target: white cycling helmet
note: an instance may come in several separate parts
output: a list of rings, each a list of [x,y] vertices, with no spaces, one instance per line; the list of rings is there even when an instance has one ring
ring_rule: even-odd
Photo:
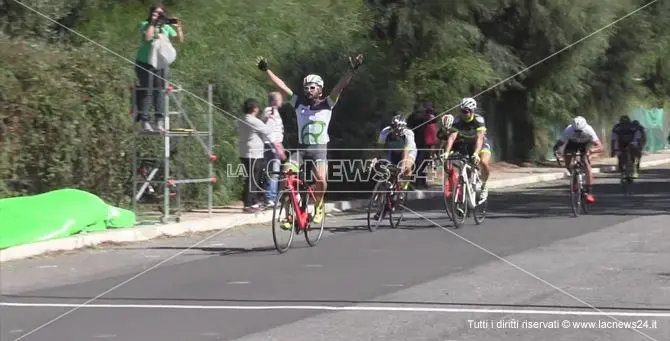
[[[441,119],[443,126],[448,129],[453,125],[454,121],[454,116],[450,114],[445,114]]]
[[[578,116],[574,118],[572,124],[575,130],[579,130],[580,131],[585,129],[587,125],[587,122],[585,118],[581,116]]]
[[[308,84],[313,83],[322,88],[323,88],[324,84],[324,82],[322,78],[318,75],[312,74],[310,74],[306,76],[303,81],[303,86],[307,85]]]
[[[469,109],[474,111],[477,107],[477,103],[475,99],[468,97],[462,99],[460,105],[460,109]]]

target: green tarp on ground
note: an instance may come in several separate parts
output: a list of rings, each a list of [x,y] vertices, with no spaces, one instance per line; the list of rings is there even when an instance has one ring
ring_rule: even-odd
[[[104,230],[108,228],[118,228],[131,227],[136,224],[136,218],[133,212],[108,205],[100,198],[93,194],[84,191],[73,189],[61,189],[37,195],[4,199],[0,199],[0,249],[18,245],[48,240],[70,236],[78,233]]]

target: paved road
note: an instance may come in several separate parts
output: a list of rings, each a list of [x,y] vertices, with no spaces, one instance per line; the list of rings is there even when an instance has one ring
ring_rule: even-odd
[[[252,340],[566,340],[670,340],[670,242],[667,231],[670,221],[670,168],[656,168],[643,171],[634,199],[623,201],[616,180],[603,174],[594,189],[600,200],[590,215],[571,219],[565,182],[547,183],[490,194],[490,215],[482,226],[467,225],[455,232],[445,218],[440,200],[412,201],[408,207],[414,211],[401,229],[367,232],[363,214],[328,217],[328,225],[333,227],[316,248],[308,248],[301,238],[287,254],[279,255],[271,249],[271,235],[268,227],[251,227],[226,231],[191,249],[186,249],[207,235],[200,235],[81,251],[58,256],[11,262],[3,266],[1,277],[4,304],[0,308],[0,339],[60,341],[99,340],[145,341]],[[601,322],[606,323],[640,321],[639,333],[631,329],[561,326],[565,323]],[[31,334],[25,334],[50,321],[54,321]],[[72,311],[86,301],[89,305]]]

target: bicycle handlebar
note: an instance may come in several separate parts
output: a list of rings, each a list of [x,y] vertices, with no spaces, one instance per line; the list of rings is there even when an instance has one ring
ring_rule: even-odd
[[[573,153],[562,154],[565,156],[566,155],[571,155],[574,157],[578,157],[582,155],[583,154],[579,151],[577,151]],[[561,167],[561,163],[559,154],[557,153],[559,152],[554,152],[554,155],[559,166],[560,167]],[[588,156],[590,155],[590,152],[588,151],[583,155]]]

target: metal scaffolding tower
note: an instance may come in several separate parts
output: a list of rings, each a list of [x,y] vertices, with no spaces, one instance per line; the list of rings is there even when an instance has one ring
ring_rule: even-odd
[[[208,107],[206,117],[208,127],[206,131],[199,131],[183,107],[183,96],[184,90],[181,86],[173,87],[167,80],[161,92],[163,103],[164,130],[151,132],[140,129],[135,130],[133,141],[133,154],[132,199],[133,211],[137,212],[138,206],[147,196],[152,198],[154,203],[162,198],[162,205],[160,223],[166,223],[173,219],[179,223],[182,210],[181,185],[190,184],[207,184],[208,188],[207,210],[212,214],[213,198],[213,186],[217,181],[214,171],[214,162],[218,159],[213,151],[213,123],[212,84],[208,85],[207,96]],[[178,153],[177,146],[182,138],[194,137],[203,148],[203,159],[208,162],[208,176],[199,178],[189,178],[185,172],[182,153]],[[159,157],[149,157],[139,154],[146,153],[141,146],[142,138],[153,138],[161,138],[162,143],[163,155]],[[152,97],[153,87],[141,88],[134,84],[131,88],[131,116],[135,119],[138,112],[136,101],[138,90],[147,90]],[[152,120],[155,110],[147,110]],[[177,108],[173,111],[170,110],[170,102]],[[158,175],[162,169],[162,176]]]

